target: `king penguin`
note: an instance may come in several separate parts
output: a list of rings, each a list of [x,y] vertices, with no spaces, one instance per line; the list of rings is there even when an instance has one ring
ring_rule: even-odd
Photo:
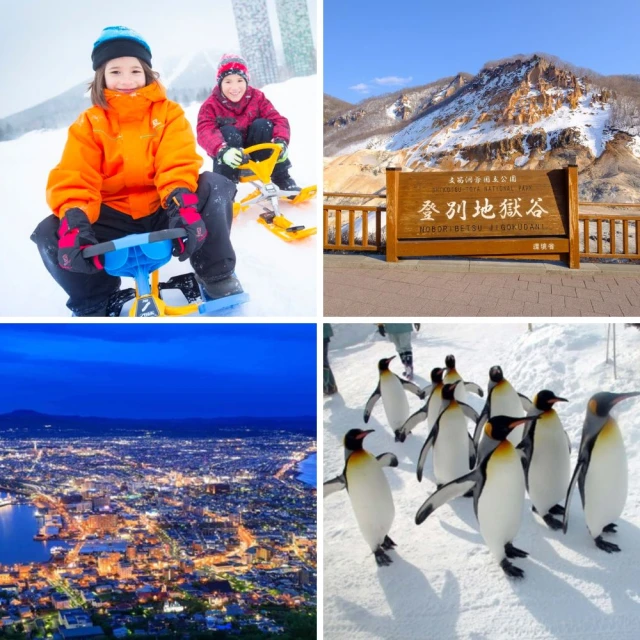
[[[422,399],[426,394],[422,389],[412,382],[401,378],[389,370],[389,364],[395,356],[389,358],[381,359],[378,364],[379,374],[379,383],[367,402],[364,412],[364,422],[368,423],[372,411],[378,399],[382,398],[383,405],[388,423],[394,433],[400,429],[409,416],[409,404],[404,390],[410,391]]]
[[[577,480],[588,529],[597,547],[609,553],[620,551],[620,547],[603,539],[602,533],[616,533],[615,521],[622,513],[627,495],[628,472],[625,448],[622,435],[616,421],[610,415],[611,409],[621,401],[640,395],[640,392],[617,393],[601,392],[592,396],[588,403],[582,434],[577,464],[570,481],[566,497],[563,530],[567,531],[571,496]]]
[[[361,532],[374,553],[378,566],[388,566],[393,560],[384,552],[391,549],[397,545],[387,535],[391,527],[395,513],[394,505],[390,488],[382,468],[386,466],[398,467],[397,457],[391,453],[385,453],[375,457],[363,448],[363,440],[372,430],[351,429],[344,437],[345,457],[345,465],[342,475],[324,483],[323,488],[324,498],[346,487]]]
[[[470,392],[476,394],[481,397],[483,397],[484,393],[480,386],[475,383],[464,381],[456,369],[456,363],[455,356],[451,354],[445,357],[445,372],[443,380],[444,384],[451,384],[460,381],[463,383],[456,387],[456,399],[467,404],[468,399],[467,392]]]
[[[447,384],[443,386],[441,411],[424,444],[420,453],[417,465],[417,475],[418,481],[422,480],[423,469],[429,450],[433,446],[433,460],[434,474],[439,487],[469,472],[475,463],[475,447],[467,428],[467,418],[475,423],[478,419],[478,415],[475,410],[468,405],[456,399],[456,387],[463,382],[459,380],[452,384]]]
[[[482,429],[486,420],[498,415],[504,415],[516,417],[523,417],[530,413],[537,413],[529,398],[517,392],[506,379],[500,366],[494,366],[490,368],[487,399],[476,426],[474,434],[474,442],[477,448],[482,434]],[[509,439],[515,446],[519,444],[522,438],[524,427],[520,426],[509,435]]]
[[[511,544],[520,527],[524,500],[525,484],[520,455],[507,438],[514,428],[531,420],[527,417],[523,418],[497,416],[484,423],[485,436],[482,440],[478,454],[479,463],[472,471],[446,484],[429,497],[417,512],[415,520],[418,526],[435,510],[449,501],[471,491],[474,499],[474,509],[479,525],[481,534],[492,554],[508,577],[524,578],[524,571],[511,563],[508,559],[517,557],[524,558],[529,554]]]
[[[522,451],[526,485],[532,504],[533,511],[539,514],[551,529],[560,530],[563,524],[552,516],[564,514],[564,508],[559,504],[566,494],[570,476],[570,441],[554,408],[554,403],[568,401],[564,398],[559,397],[549,390],[542,390],[532,399],[536,412],[535,419],[526,425],[522,440],[517,448]]]
[[[428,398],[425,404],[416,412],[407,419],[400,429],[395,431],[396,441],[404,442],[407,436],[418,424],[426,419],[429,432],[431,430],[440,412],[442,400],[443,379],[444,369],[440,368],[435,368],[430,372],[431,384],[426,387],[423,391],[425,395],[428,394]]]

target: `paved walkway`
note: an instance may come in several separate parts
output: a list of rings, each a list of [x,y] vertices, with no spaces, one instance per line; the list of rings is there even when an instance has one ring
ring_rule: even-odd
[[[426,317],[433,316],[517,316],[521,317],[538,316],[604,316],[640,318],[640,265],[592,263],[582,264],[580,270],[571,270],[559,264],[465,260],[402,260],[396,263],[386,263],[383,258],[366,255],[340,255],[324,254],[324,316]]]

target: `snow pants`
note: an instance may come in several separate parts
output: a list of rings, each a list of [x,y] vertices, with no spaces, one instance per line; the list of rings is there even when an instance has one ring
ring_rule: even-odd
[[[249,127],[244,137],[242,132],[231,124],[224,125],[220,127],[220,131],[229,147],[244,148],[263,143],[267,143],[271,142],[273,135],[273,124],[270,120],[259,118],[254,121]],[[213,158],[213,171],[222,175],[237,183],[239,175],[239,169],[233,169],[216,158]],[[291,161],[288,159],[283,162],[276,164],[273,172],[272,177],[277,179],[278,175],[286,173],[291,166]],[[258,161],[268,158],[272,152],[268,150],[254,152],[251,156],[252,159]]]
[[[205,243],[190,259],[194,271],[204,283],[213,282],[229,277],[235,269],[236,257],[230,238],[230,233],[233,216],[233,201],[236,191],[235,185],[224,177],[205,171],[199,177],[197,190],[198,200],[197,208],[205,223],[208,233]],[[67,306],[76,316],[104,316],[111,295],[119,289],[122,280],[103,271],[96,274],[85,274],[72,272],[62,269],[58,262],[58,237],[59,219],[51,214],[37,226],[31,237],[37,246],[46,269],[69,296]],[[136,233],[145,233],[168,228],[167,210],[160,208],[152,215],[137,219],[102,204],[100,215],[92,227],[98,242],[105,242]]]

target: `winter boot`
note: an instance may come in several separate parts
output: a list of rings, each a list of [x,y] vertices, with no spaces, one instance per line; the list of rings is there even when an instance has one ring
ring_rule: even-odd
[[[231,275],[224,279],[211,282],[204,282],[199,280],[203,287],[205,292],[210,300],[214,300],[243,293],[243,289],[234,272]]]
[[[273,183],[280,189],[284,191],[292,191],[299,192],[301,191],[300,187],[296,184],[294,179],[289,175],[288,169],[278,171],[274,172],[271,177]],[[289,196],[290,200],[296,196]]]
[[[338,392],[337,385],[331,369],[330,367],[323,367],[323,395],[332,395]]]
[[[407,379],[411,380],[413,377],[413,361],[412,352],[405,352],[400,354],[401,360],[405,367],[404,375]]]

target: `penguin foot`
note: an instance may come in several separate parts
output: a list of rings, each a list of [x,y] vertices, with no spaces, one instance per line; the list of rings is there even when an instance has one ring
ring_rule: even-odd
[[[500,566],[507,576],[518,579],[524,578],[524,571],[518,567],[509,562],[507,558],[505,558],[501,561]]]
[[[404,434],[401,430],[397,430],[394,432],[395,436],[395,442],[404,442],[406,439],[406,434]]]
[[[610,533],[617,533],[617,525],[614,523],[610,523],[603,528],[603,532]]]
[[[597,547],[609,553],[616,552],[620,552],[621,550],[619,546],[613,543],[611,543],[603,539],[602,536],[599,536],[594,539],[594,541]]]
[[[392,562],[391,558],[387,555],[381,547],[378,547],[374,553],[377,565],[380,566],[389,566]]]
[[[559,530],[563,528],[563,523],[558,520],[548,513],[543,518],[544,522],[546,523],[548,527],[554,530]]]
[[[507,543],[504,548],[507,558],[515,558],[517,557],[522,558],[526,558],[529,554],[525,551],[518,548],[512,545],[512,543]]]
[[[564,515],[565,513],[565,508],[559,504],[555,505],[549,509],[549,513],[553,515]]]
[[[397,545],[389,536],[385,536],[385,538],[382,544],[381,545],[382,548],[386,550],[390,550],[396,547]]]

